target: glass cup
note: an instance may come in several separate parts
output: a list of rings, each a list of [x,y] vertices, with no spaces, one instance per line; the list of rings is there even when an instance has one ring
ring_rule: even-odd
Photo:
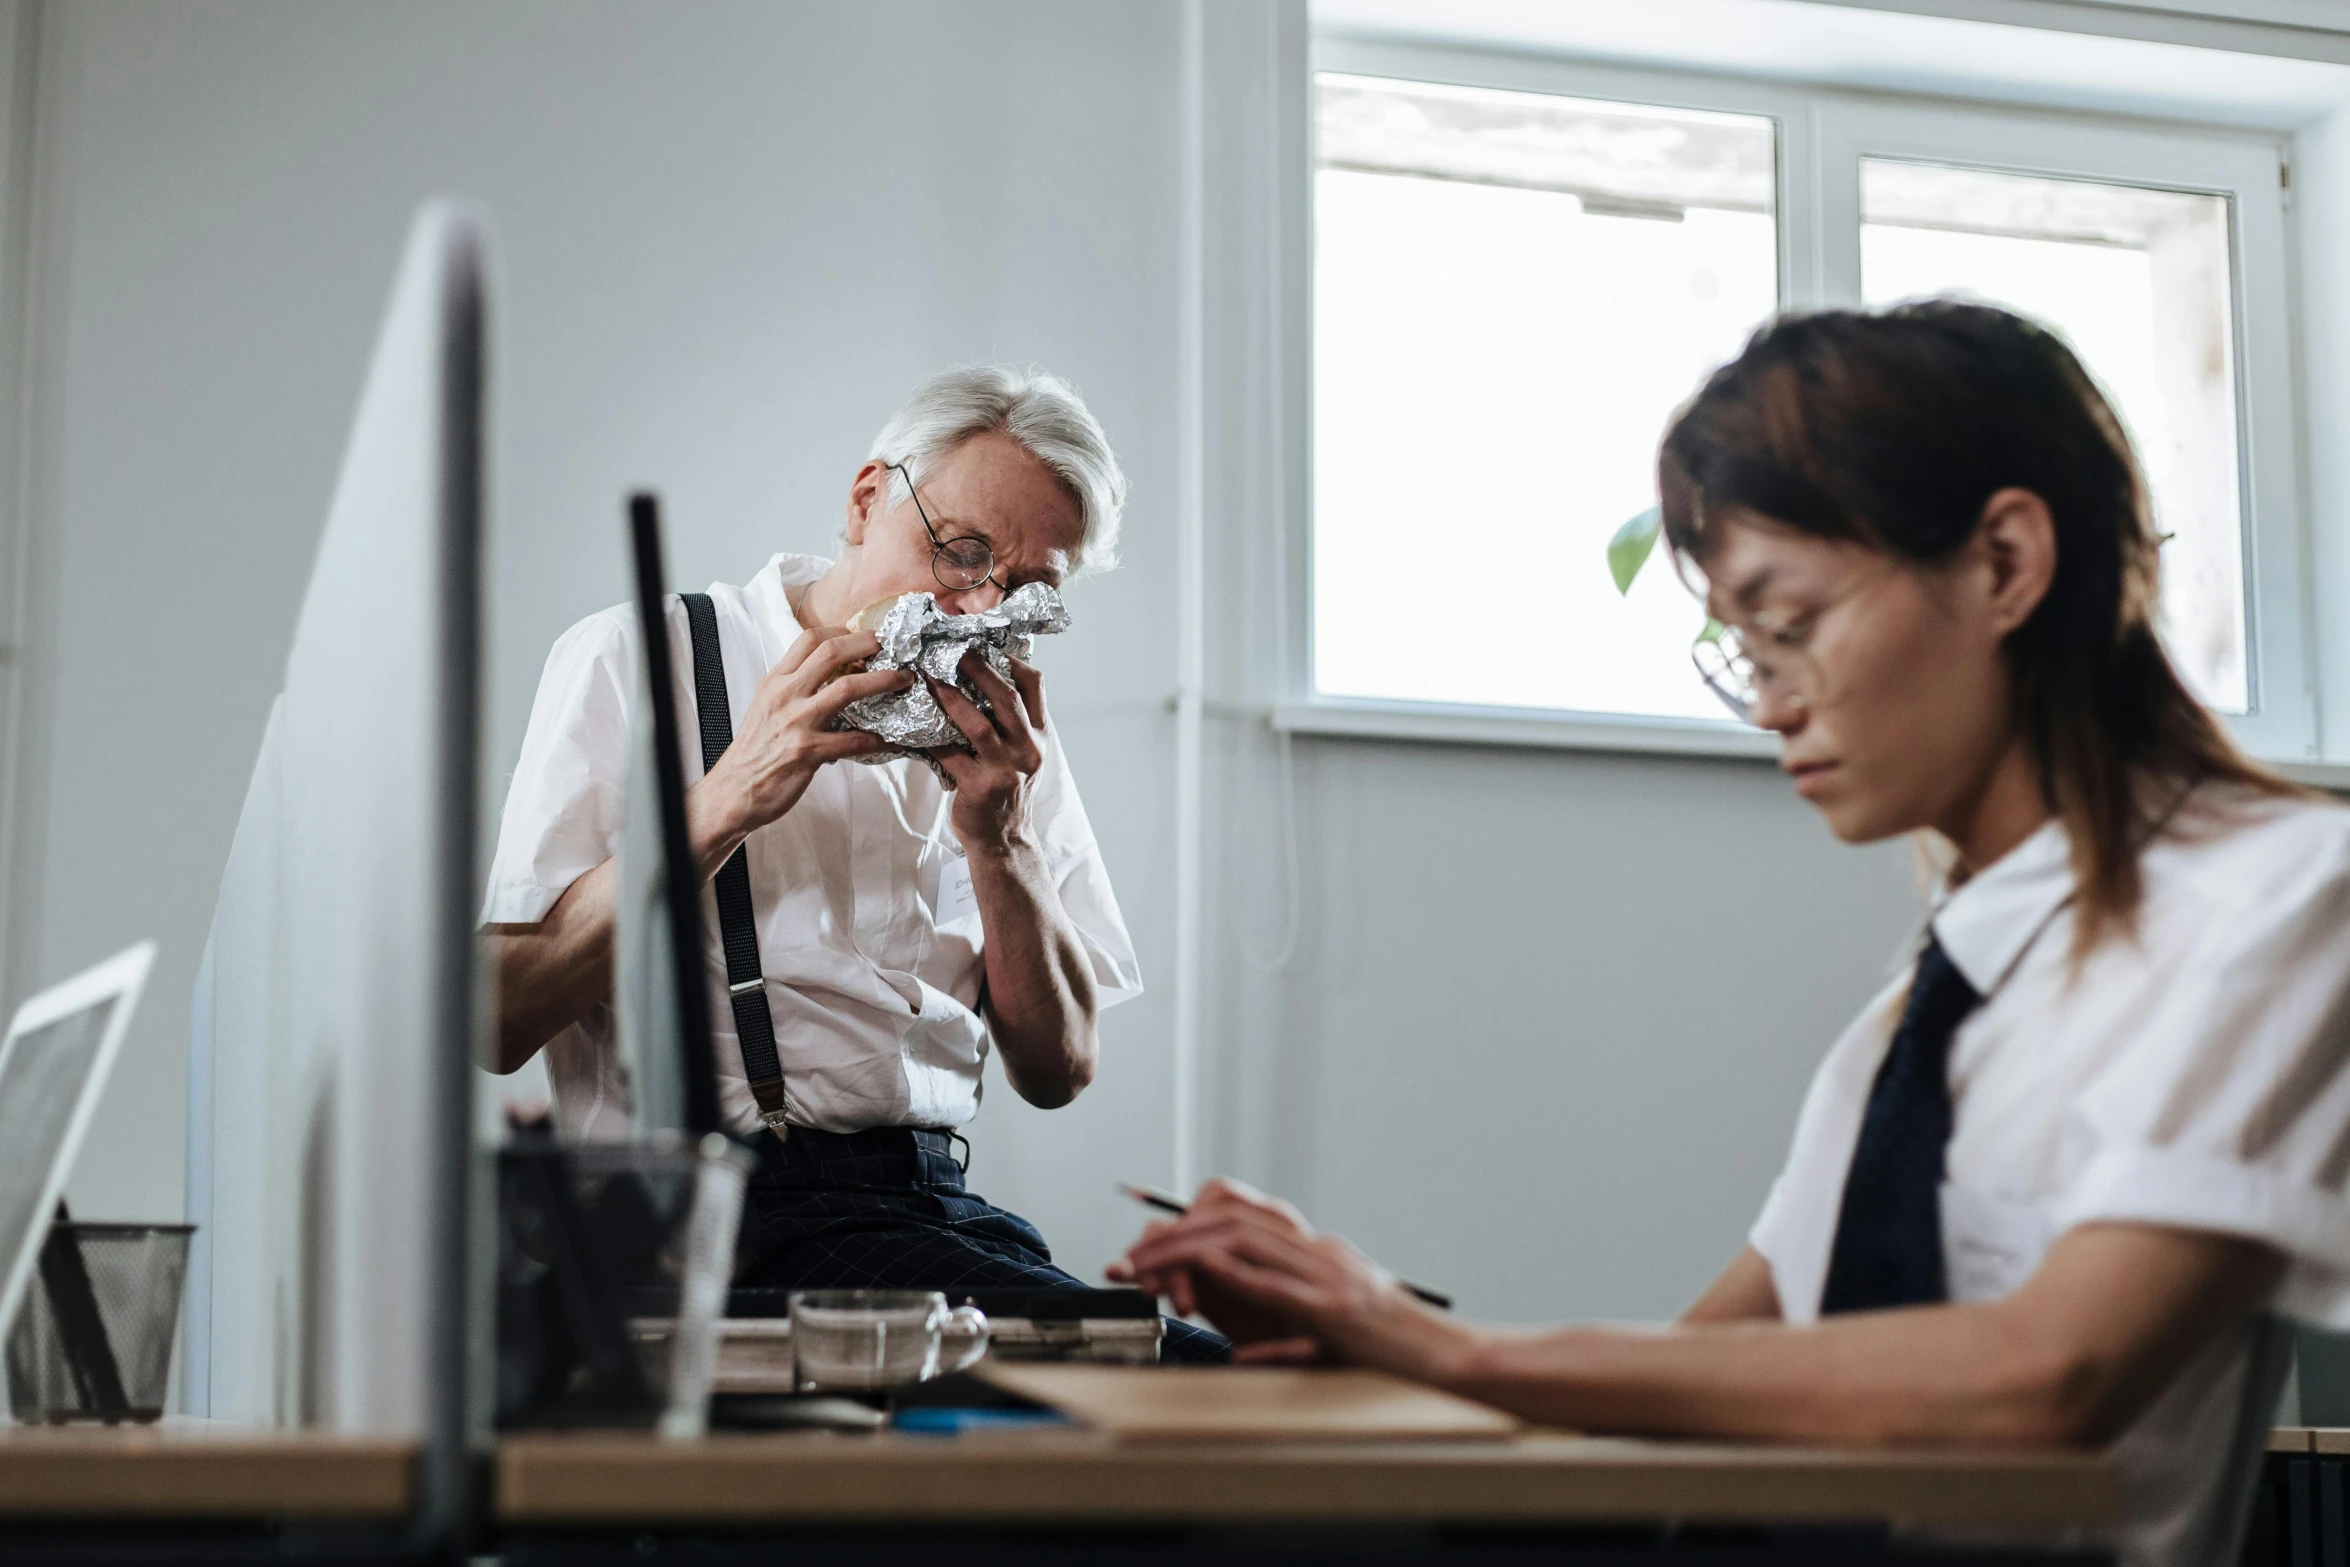
[[[789,1299],[798,1386],[805,1392],[881,1392],[965,1369],[985,1354],[991,1334],[985,1314],[968,1305],[950,1310],[945,1295],[935,1291],[853,1289],[795,1292]]]

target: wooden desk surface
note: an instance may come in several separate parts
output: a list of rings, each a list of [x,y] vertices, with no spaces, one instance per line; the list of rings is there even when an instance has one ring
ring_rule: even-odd
[[[684,1444],[624,1433],[529,1434],[501,1440],[496,1461],[497,1513],[510,1526],[741,1525],[788,1521],[937,1523],[1434,1522],[1505,1525],[1677,1521],[1693,1523],[1886,1523],[1899,1526],[2004,1525],[2031,1532],[2108,1529],[2120,1515],[2118,1471],[2101,1457],[1863,1453],[1594,1439],[1536,1433],[1505,1443],[1121,1446],[1084,1431],[978,1432],[959,1437],[723,1434]],[[399,1518],[412,1504],[416,1448],[403,1441],[196,1423],[144,1428],[0,1428],[0,1518]]]
[[[411,1506],[418,1446],[412,1441],[244,1426],[220,1422],[168,1420],[156,1426],[0,1426],[0,1518],[206,1519],[327,1518],[366,1520],[403,1518]]]
[[[1539,1433],[1495,1444],[1119,1446],[1087,1431],[979,1432],[956,1436],[723,1433],[681,1444],[612,1433],[529,1434],[501,1441],[496,1465],[497,1513],[508,1526],[681,1525],[739,1526],[774,1522],[1011,1523],[1403,1522],[1506,1525],[1641,1522],[2010,1526],[2030,1533],[2108,1530],[2121,1516],[2119,1471],[2103,1457],[1867,1453],[1594,1439]]]

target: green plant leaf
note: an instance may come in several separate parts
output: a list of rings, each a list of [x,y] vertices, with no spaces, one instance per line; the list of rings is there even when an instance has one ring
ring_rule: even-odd
[[[1628,594],[1634,580],[1652,552],[1661,531],[1661,508],[1653,506],[1627,520],[1616,532],[1607,545],[1608,566],[1620,594]]]

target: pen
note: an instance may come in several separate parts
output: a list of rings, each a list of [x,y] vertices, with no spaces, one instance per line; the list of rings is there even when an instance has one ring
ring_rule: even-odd
[[[1139,1203],[1178,1216],[1186,1215],[1190,1209],[1184,1201],[1165,1192],[1131,1183],[1120,1183],[1118,1190]],[[1453,1309],[1453,1299],[1446,1294],[1400,1278],[1397,1282],[1411,1295],[1436,1309],[1449,1311]]]

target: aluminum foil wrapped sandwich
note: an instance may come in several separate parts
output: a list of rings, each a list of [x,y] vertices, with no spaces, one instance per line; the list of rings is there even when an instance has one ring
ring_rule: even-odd
[[[1012,592],[993,609],[968,615],[946,615],[930,592],[907,593],[865,608],[850,620],[850,629],[874,631],[880,650],[865,661],[870,670],[910,669],[943,685],[953,685],[983,711],[993,711],[986,697],[959,672],[965,655],[975,650],[1007,684],[1012,682],[1009,659],[1028,660],[1033,636],[1066,631],[1071,620],[1055,588],[1043,583],[1029,583]],[[944,750],[971,752],[972,746],[942,710],[925,683],[918,679],[908,690],[862,698],[842,709],[837,728],[867,731],[887,741],[892,750],[858,760],[876,764],[901,754],[921,755],[949,790],[954,786],[928,753]]]

